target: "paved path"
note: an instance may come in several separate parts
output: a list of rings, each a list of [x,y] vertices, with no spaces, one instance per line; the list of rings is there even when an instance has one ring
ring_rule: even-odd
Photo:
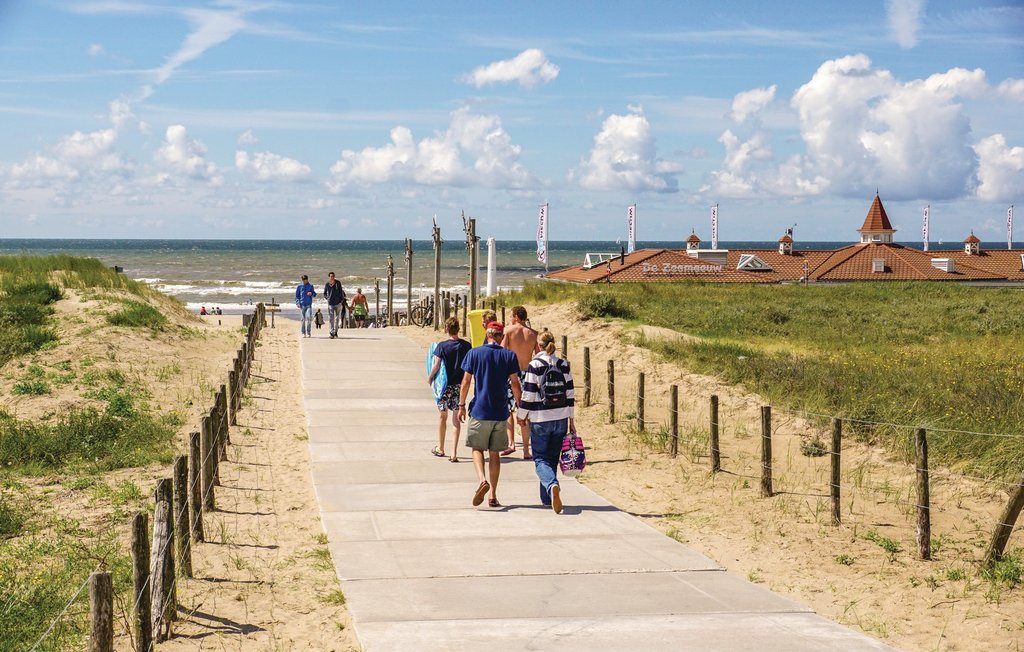
[[[723,571],[718,564],[657,531],[569,478],[562,481],[565,509],[562,516],[540,507],[532,463],[512,459],[503,464],[497,493],[504,509],[471,508],[476,478],[462,446],[463,463],[453,464],[428,454],[436,439],[437,412],[425,380],[425,352],[411,340],[391,329],[343,330],[339,340],[316,337],[301,340],[303,385],[315,487],[330,548],[364,652],[455,650],[689,650],[883,650],[886,646],[818,616],[805,607]]]

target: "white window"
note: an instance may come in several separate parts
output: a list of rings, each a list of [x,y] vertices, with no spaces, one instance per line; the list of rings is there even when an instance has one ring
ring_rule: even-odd
[[[872,268],[873,273],[882,273],[886,271],[886,266],[885,261],[882,257],[873,259]]]

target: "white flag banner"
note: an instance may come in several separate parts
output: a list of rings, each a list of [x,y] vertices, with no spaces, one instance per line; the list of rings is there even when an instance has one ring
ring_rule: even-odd
[[[930,206],[926,205],[923,212],[923,225],[922,229],[923,247],[924,252],[929,250],[929,216]]]
[[[537,235],[537,260],[547,266],[548,262],[548,204],[544,204],[539,207],[539,221]]]
[[[636,235],[636,206],[635,204],[628,207],[627,212],[628,236],[627,253],[632,253],[635,251]]]
[[[716,251],[718,247],[718,204],[711,206],[711,248]]]
[[[1013,216],[1013,205],[1011,205],[1008,210],[1007,217],[1007,237],[1008,249],[1012,249]]]

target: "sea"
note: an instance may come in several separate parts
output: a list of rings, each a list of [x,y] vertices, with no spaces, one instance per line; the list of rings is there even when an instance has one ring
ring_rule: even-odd
[[[284,311],[294,310],[294,289],[304,273],[320,292],[329,272],[333,271],[350,296],[358,287],[367,295],[372,311],[377,296],[375,288],[379,282],[381,304],[385,303],[388,256],[395,266],[395,308],[405,308],[408,278],[404,240],[284,240],[0,239],[0,255],[24,254],[35,255],[60,254],[95,257],[107,265],[121,267],[125,274],[181,301],[191,310],[217,307],[227,314],[245,312],[256,302],[280,302]],[[623,244],[615,241],[549,241],[547,266],[538,261],[536,241],[495,241],[496,283],[499,290],[517,289],[546,272],[582,263],[587,253],[619,253]],[[460,294],[469,293],[469,256],[464,240],[443,242],[441,261],[441,288]],[[412,285],[414,301],[434,293],[434,254],[431,240],[412,240]],[[719,242],[719,249],[776,249],[777,242]],[[486,288],[488,252],[487,242],[481,240],[478,277],[481,288]],[[686,248],[683,241],[638,241],[637,248]],[[835,249],[850,242],[798,242],[796,249]],[[960,242],[930,244],[931,250],[951,250],[963,247]],[[904,243],[919,248],[921,243]]]

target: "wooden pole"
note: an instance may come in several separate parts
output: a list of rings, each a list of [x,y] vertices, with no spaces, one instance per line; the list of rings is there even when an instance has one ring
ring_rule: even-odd
[[[217,397],[219,404],[220,434],[219,445],[220,443],[219,461],[227,461],[227,446],[230,442],[228,406],[226,386],[222,384]]]
[[[637,399],[637,428],[639,432],[643,432],[645,428],[645,416],[644,412],[645,392],[645,376],[644,372],[638,372]]]
[[[832,418],[831,479],[830,485],[831,507],[831,522],[833,526],[841,525],[841,493],[840,489],[841,475],[842,422],[840,418]]]
[[[380,282],[379,278],[375,278],[374,282],[375,300],[375,324],[378,328],[382,325],[380,321],[381,312],[380,311]]]
[[[412,276],[413,262],[413,247],[411,238],[406,238],[405,243],[405,259],[407,267],[407,308],[406,315],[407,325],[412,325],[411,315],[413,306],[412,297],[412,286],[413,280]]]
[[[506,320],[506,306],[502,304],[501,309],[501,321],[503,324],[507,323]]]
[[[152,645],[151,598],[149,583],[150,579],[150,550],[148,520],[147,514],[143,512],[137,512],[132,521],[131,550],[133,569],[133,631],[137,650],[148,651]]]
[[[237,379],[237,375],[234,369],[228,370],[228,382],[227,386],[228,392],[228,400],[227,400],[229,419],[229,425],[237,425],[237,418],[236,414],[237,410],[236,402],[236,398],[238,394]]]
[[[717,474],[721,469],[719,429],[719,399],[717,395],[710,395],[710,453],[712,472]]]
[[[89,652],[113,652],[113,594],[112,577],[109,572],[92,572],[89,577],[90,619]]]
[[[591,404],[591,373],[590,350],[589,346],[585,346],[583,353],[584,381],[584,389],[583,406],[588,408]]]
[[[1008,541],[1024,505],[1024,474],[1022,474],[1001,515],[993,534],[985,560],[986,565],[991,566],[1001,559]]]
[[[387,322],[389,326],[395,325],[393,310],[394,282],[394,264],[392,256],[389,253],[387,261],[387,296],[386,300],[387,314]]]
[[[930,546],[931,540],[928,453],[926,430],[920,427],[915,434],[915,444],[917,475],[917,495],[918,501],[917,536],[918,552],[921,560],[931,560]]]
[[[468,325],[468,300],[466,295],[463,295],[462,300],[462,333],[470,333],[467,329]]]
[[[201,420],[201,456],[203,500],[203,512],[209,512],[215,510],[214,477],[214,469],[216,462],[216,454],[213,446],[214,442],[209,417],[205,416]]]
[[[772,477],[772,444],[771,421],[771,407],[766,405],[761,407],[762,443],[761,451],[762,455],[761,492],[761,496],[765,498],[773,496]]]
[[[187,456],[176,456],[174,464],[173,482],[175,537],[178,567],[185,577],[193,577],[191,558],[191,530],[189,522],[188,471]]]
[[[191,432],[189,436],[189,476],[188,480],[189,486],[189,501],[191,510],[191,540],[198,542],[204,541],[204,533],[202,513],[203,506],[202,493],[202,467],[201,436],[199,432]]]
[[[470,309],[476,309],[476,305],[478,294],[478,258],[479,252],[478,245],[479,239],[476,234],[476,218],[468,218],[467,244],[469,251],[470,264],[469,303]]]
[[[434,248],[434,299],[433,322],[434,330],[439,330],[441,323],[441,299],[440,288],[441,266],[441,251],[442,244],[440,228],[434,224],[432,237]]]
[[[607,363],[607,370],[609,417],[609,423],[615,423],[615,395],[614,372],[614,361],[610,359]]]
[[[561,335],[561,354],[564,359],[568,360],[568,339],[566,335]]]
[[[674,384],[670,386],[670,451],[673,458],[677,457],[678,451],[678,440],[679,436],[678,425],[678,386]]]
[[[150,579],[152,606],[151,611],[152,629],[156,643],[169,639],[171,623],[176,609],[173,586],[175,580],[174,561],[174,537],[172,519],[173,504],[171,482],[167,479],[160,479],[157,483],[153,530],[153,544],[151,552]]]

